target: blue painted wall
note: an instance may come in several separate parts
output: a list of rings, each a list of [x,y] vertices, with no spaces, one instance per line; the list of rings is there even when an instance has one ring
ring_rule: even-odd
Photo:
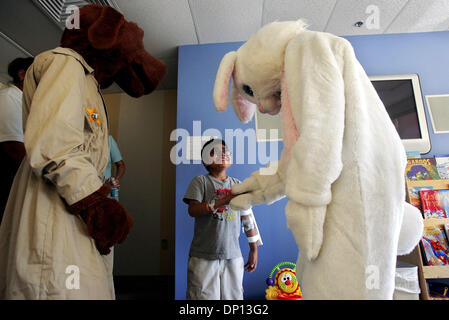
[[[449,32],[379,35],[346,37],[353,45],[358,58],[368,74],[394,74],[417,73],[420,78],[423,96],[433,94],[449,94]],[[193,136],[193,121],[201,121],[201,131],[211,128],[218,129],[224,138],[226,129],[245,129],[254,128],[254,121],[244,125],[239,122],[231,107],[224,113],[217,113],[214,108],[212,98],[213,87],[217,69],[222,57],[228,52],[239,48],[242,42],[201,45],[180,46],[179,51],[178,80],[178,102],[177,127],[187,130]],[[259,263],[256,271],[245,275],[244,281],[245,299],[264,299],[266,285],[265,281],[272,267],[279,262],[288,260],[296,263],[297,247],[291,232],[286,227],[284,208],[288,199],[284,199],[274,204],[253,207],[263,239],[264,245],[259,250]],[[188,252],[193,233],[193,219],[187,214],[187,205],[182,202],[182,198],[191,179],[195,176],[206,172],[202,164],[177,164],[176,175],[176,237],[175,270],[175,299],[185,299]],[[434,134],[426,105],[425,106],[432,148],[428,155],[432,156],[449,153],[449,134]],[[235,164],[229,169],[228,174],[242,180],[259,168],[261,164]],[[245,261],[248,253],[248,245],[243,233],[240,243]],[[272,145],[282,151],[283,143],[279,142]],[[184,138],[178,138],[178,146],[182,146]]]
[[[429,134],[431,142],[431,149],[428,154],[422,155],[422,157],[432,157],[447,154],[449,153],[449,134],[434,134],[425,98],[426,95],[445,94],[449,94],[449,32],[440,32],[384,35],[358,36],[345,37],[352,43],[359,60],[368,75],[383,74],[400,74],[415,73],[419,75]]]

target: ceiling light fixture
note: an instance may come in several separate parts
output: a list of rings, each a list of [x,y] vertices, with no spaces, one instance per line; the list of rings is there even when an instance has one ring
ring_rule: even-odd
[[[65,29],[65,25],[66,19],[73,13],[69,10],[65,10],[71,5],[80,8],[86,5],[92,4],[96,4],[106,6],[110,6],[120,11],[120,10],[114,0],[33,0],[34,4],[46,14],[55,23],[63,30]]]

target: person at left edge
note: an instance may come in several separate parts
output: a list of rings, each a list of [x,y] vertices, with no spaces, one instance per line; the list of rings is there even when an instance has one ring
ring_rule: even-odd
[[[109,141],[110,151],[107,165],[104,176],[105,176],[105,182],[113,188],[117,188],[117,190],[120,190],[120,180],[125,173],[126,169],[125,163],[123,159],[117,144],[113,137],[109,134]],[[112,164],[115,166],[115,171],[113,176]],[[110,197],[116,198],[114,197],[111,191]]]
[[[126,21],[121,13],[108,6],[88,5],[79,9],[80,29],[65,29],[61,41],[61,46],[38,55],[25,76],[23,99],[25,157],[15,177],[0,229],[0,299],[115,299],[115,294],[112,271],[113,258],[111,247],[125,240],[132,225],[132,218],[120,203],[108,197],[110,187],[102,183],[109,154],[107,117],[100,90],[115,82],[128,94],[137,98],[154,90],[166,72],[165,65],[146,51],[143,45],[143,31],[134,23]]]
[[[25,154],[25,148],[23,142],[22,113],[22,97],[23,83],[27,69],[33,62],[34,58],[30,57],[26,58],[17,58],[10,62],[8,66],[8,74],[14,79],[6,88],[0,89],[0,165],[3,174],[0,180],[0,225],[3,214],[8,198],[11,186],[15,175]]]

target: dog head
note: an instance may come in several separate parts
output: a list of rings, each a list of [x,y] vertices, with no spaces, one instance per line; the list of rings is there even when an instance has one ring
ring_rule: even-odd
[[[101,88],[105,88],[116,82],[129,96],[138,97],[151,93],[159,84],[166,72],[166,67],[164,63],[147,52],[144,47],[143,42],[144,31],[136,23],[128,22],[120,12],[108,6],[90,5],[82,7],[79,11],[80,28],[65,29],[61,41],[61,46],[70,48],[78,52],[95,71],[95,76]]]

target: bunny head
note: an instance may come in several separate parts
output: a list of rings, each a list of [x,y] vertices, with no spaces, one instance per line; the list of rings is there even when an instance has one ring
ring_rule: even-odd
[[[274,22],[263,27],[236,51],[229,52],[223,58],[218,69],[214,87],[213,98],[217,111],[225,111],[229,104],[229,85],[232,75],[233,81],[231,87],[231,102],[240,121],[246,123],[251,120],[257,107],[261,113],[267,113],[273,115],[279,113],[281,106],[281,79],[283,71],[284,57],[284,52],[288,43],[295,35],[304,30],[306,26],[303,21],[296,21]]]

